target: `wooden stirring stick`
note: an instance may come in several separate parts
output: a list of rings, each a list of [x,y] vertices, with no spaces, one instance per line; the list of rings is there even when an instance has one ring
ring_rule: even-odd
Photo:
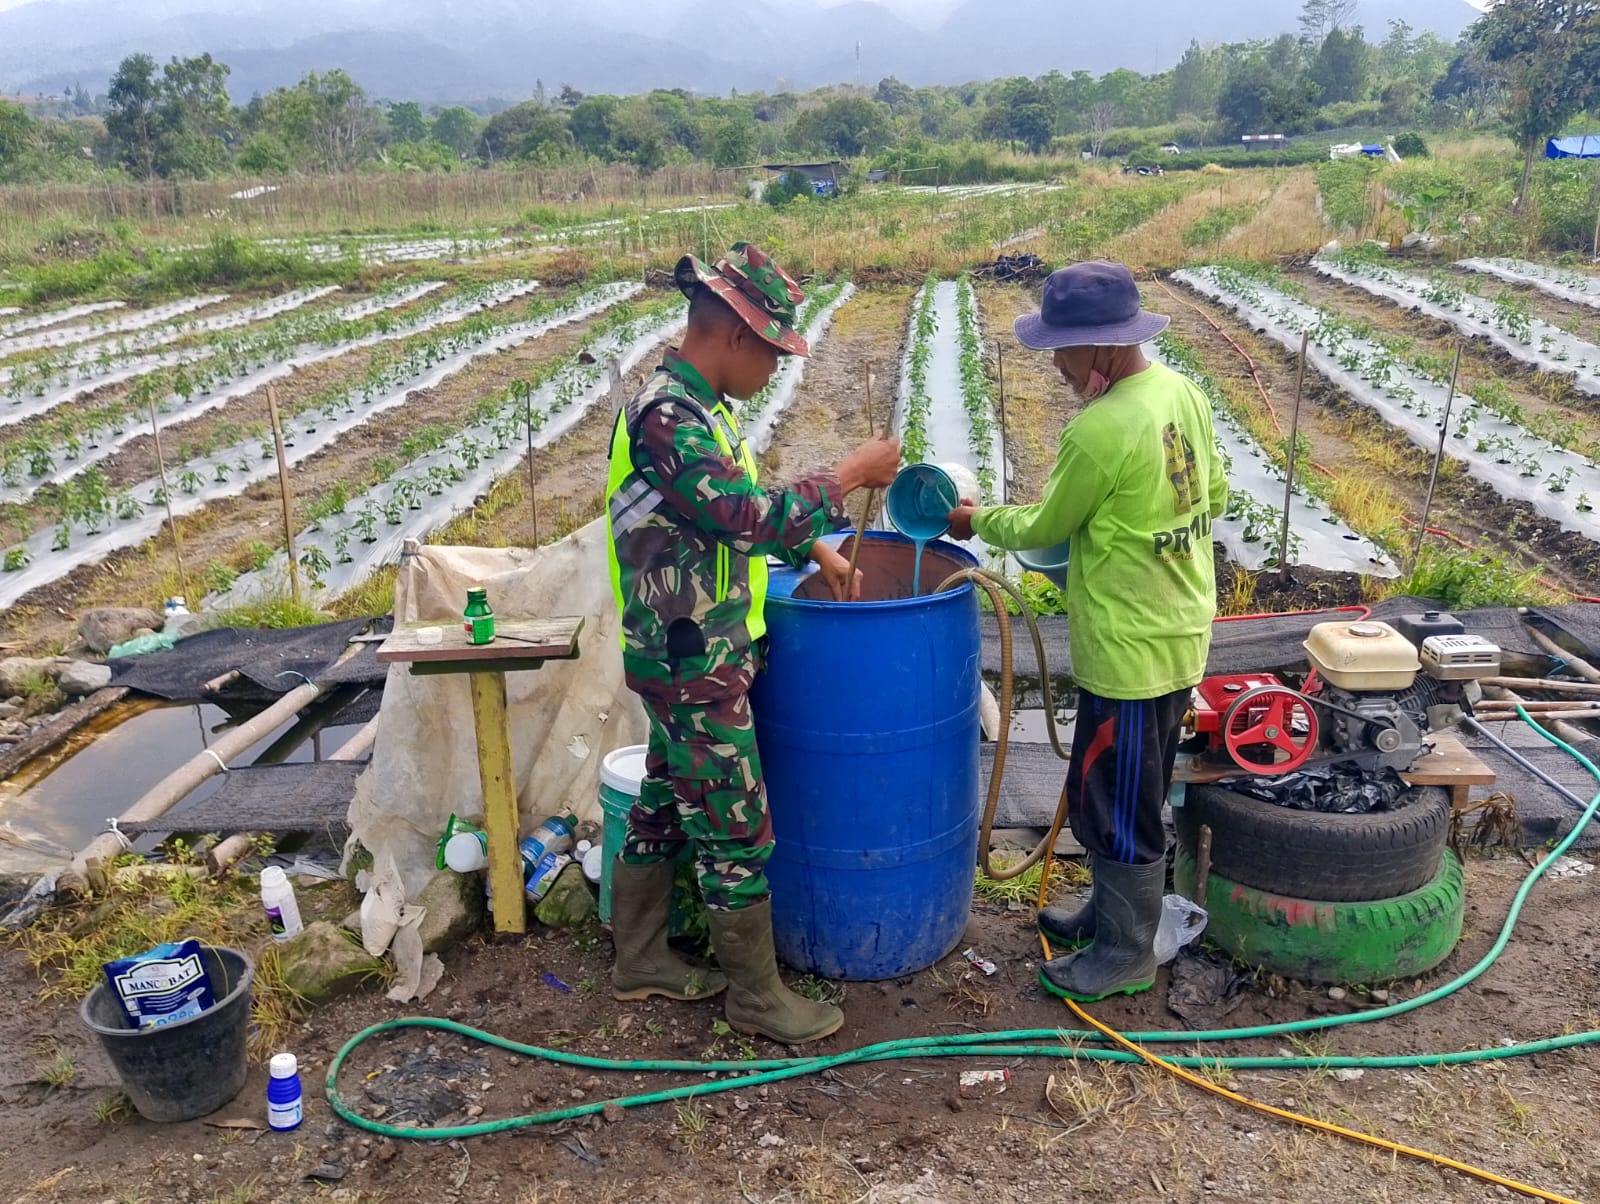
[[[869,488],[861,520],[857,527],[852,545],[846,582],[847,600],[854,583],[864,531],[870,519],[877,488]],[[876,434],[871,405],[872,366],[869,362],[866,369],[864,407],[867,420],[869,441]]]

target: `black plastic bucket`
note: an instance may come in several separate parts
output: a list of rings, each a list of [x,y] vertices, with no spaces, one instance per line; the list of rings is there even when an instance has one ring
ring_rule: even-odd
[[[229,1102],[243,1087],[247,1074],[246,1045],[251,1013],[252,962],[244,953],[231,948],[202,945],[202,960],[218,1002],[200,1015],[157,1028],[134,1029],[107,983],[96,985],[79,1008],[82,1022],[97,1035],[135,1109],[147,1120],[162,1122],[188,1121],[215,1112]]]

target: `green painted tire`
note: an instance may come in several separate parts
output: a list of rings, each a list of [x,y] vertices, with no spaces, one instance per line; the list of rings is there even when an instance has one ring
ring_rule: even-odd
[[[1292,979],[1322,984],[1374,983],[1421,974],[1442,962],[1460,939],[1464,910],[1464,879],[1460,862],[1447,850],[1439,873],[1422,888],[1387,900],[1367,902],[1313,901],[1271,894],[1211,873],[1207,893],[1208,924],[1204,934],[1216,945],[1240,961]],[[1194,860],[1180,845],[1175,852],[1174,878],[1177,892],[1193,899],[1197,870]]]

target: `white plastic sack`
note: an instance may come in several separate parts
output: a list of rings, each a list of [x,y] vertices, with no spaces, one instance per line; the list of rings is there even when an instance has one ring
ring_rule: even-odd
[[[1199,938],[1208,920],[1208,913],[1192,901],[1178,894],[1164,895],[1162,912],[1154,942],[1154,952],[1158,965],[1165,965],[1174,960],[1180,950]]]
[[[469,585],[483,583],[500,618],[583,616],[578,660],[549,662],[541,669],[506,674],[515,777],[523,831],[550,814],[571,810],[581,819],[600,819],[597,791],[601,759],[614,748],[645,742],[647,729],[641,706],[623,681],[618,620],[611,594],[604,521],[599,519],[558,542],[535,550],[426,546],[402,560],[396,588],[396,622],[459,622]],[[394,938],[397,912],[418,895],[435,872],[436,843],[451,812],[481,823],[482,803],[474,725],[466,680],[463,676],[413,676],[405,665],[389,669],[371,766],[359,779],[348,816],[352,833],[347,855],[359,846],[372,854],[375,866],[394,869],[383,876],[388,897],[374,912],[374,931],[362,933],[369,948]]]

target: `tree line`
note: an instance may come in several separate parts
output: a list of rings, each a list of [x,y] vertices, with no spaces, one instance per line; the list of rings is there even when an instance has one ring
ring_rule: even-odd
[[[1600,4],[1593,0],[1502,0],[1456,45],[1394,20],[1380,39],[1351,23],[1357,0],[1304,0],[1298,33],[1228,45],[1191,44],[1173,69],[1149,75],[1122,68],[1097,76],[1083,70],[928,88],[886,78],[873,87],[710,97],[673,89],[633,96],[587,95],[568,84],[490,113],[402,101],[375,101],[341,68],[318,73],[235,106],[227,91],[228,66],[206,54],[158,64],[144,53],[123,60],[103,97],[72,91],[51,117],[0,101],[0,179],[71,178],[112,170],[140,180],[378,169],[451,170],[502,163],[622,162],[650,172],[672,162],[702,161],[724,168],[802,156],[884,157],[903,163],[921,149],[952,143],[1005,144],[1023,153],[1125,154],[1158,144],[1213,145],[1253,133],[1301,134],[1319,130],[1501,128],[1516,140],[1530,168],[1542,140],[1600,101]]]

